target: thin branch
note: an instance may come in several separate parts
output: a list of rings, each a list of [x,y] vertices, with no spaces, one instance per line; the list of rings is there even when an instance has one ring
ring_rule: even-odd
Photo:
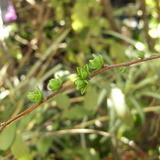
[[[68,85],[63,87],[59,90],[51,94],[47,97],[43,99],[43,100],[27,109],[16,116],[12,118],[7,121],[0,124],[0,132],[8,125],[14,121],[24,116],[25,115],[30,113],[31,112],[43,103],[47,101],[49,99],[62,92],[68,89],[69,88],[73,87],[74,84],[70,84]]]
[[[82,129],[71,129],[61,130],[50,132],[44,135],[46,137],[53,135],[57,135],[70,134],[82,134],[91,133],[100,135],[106,137],[112,137],[111,134],[110,134],[107,132],[97,130],[81,128]]]
[[[32,106],[19,114],[13,118],[12,118],[7,121],[0,124],[0,132],[7,126],[11,123],[27,114],[28,114],[34,110],[35,109],[42,104],[56,95],[68,89],[73,87],[74,85],[73,83],[65,86],[64,86],[59,90],[55,92],[54,92],[47,97],[45,98],[40,102]],[[131,65],[147,61],[150,61],[151,60],[160,58],[160,54],[158,54],[158,55],[150,57],[144,58],[145,59],[140,59],[129,62],[122,63],[118,64],[109,65],[105,66],[101,69],[98,71],[91,74],[90,79],[99,74],[105,71],[116,68],[123,67],[127,67]]]
[[[155,59],[156,59],[160,58],[160,54],[159,54],[155,56],[154,56],[141,59],[138,59],[130,62],[118,63],[120,64],[107,65],[100,70],[92,74],[91,74],[90,78],[91,78],[105,71],[110,69],[123,67],[127,67],[131,65],[143,62],[148,61]]]
[[[91,134],[89,133],[93,134],[97,134],[108,138],[113,138],[119,141],[123,144],[126,145],[136,151],[138,155],[144,159],[147,157],[146,153],[144,153],[144,151],[134,143],[130,143],[128,140],[128,142],[118,138],[114,136],[107,132],[98,130],[90,129],[80,128],[82,129],[71,129],[61,130],[50,132],[42,136],[47,137],[54,135],[56,135],[60,136],[58,135],[69,134]]]

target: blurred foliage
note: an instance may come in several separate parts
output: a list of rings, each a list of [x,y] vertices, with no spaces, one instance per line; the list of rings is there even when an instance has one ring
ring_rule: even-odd
[[[77,66],[81,67],[86,64],[93,54],[97,54],[102,55],[105,64],[114,64],[134,60],[140,58],[157,54],[160,50],[160,2],[156,0],[84,0],[12,0],[14,4],[18,18],[15,22],[3,24],[5,28],[10,28],[10,32],[8,37],[1,41],[0,54],[0,122],[5,121],[23,111],[32,105],[26,97],[28,92],[33,90],[35,86],[39,86],[45,97],[51,93],[47,88],[48,81],[52,78],[60,76],[66,84],[74,79]],[[157,160],[160,156],[160,144],[159,140],[160,128],[160,69],[160,59],[143,63],[139,65],[135,65],[124,70],[124,68],[110,70],[97,76],[90,81],[86,94],[82,95],[79,91],[74,88],[56,96],[29,114],[23,117],[4,129],[0,136],[0,159],[5,160],[33,160],[110,160],[114,159],[133,160],[140,160],[145,158],[130,147],[119,141],[135,144],[147,155],[147,160]],[[104,131],[118,138],[109,138],[92,133],[90,134],[78,134],[74,135],[70,134],[57,135],[47,134],[60,130],[74,129],[77,128],[85,128]],[[117,32],[113,26],[116,26],[120,32]],[[110,19],[111,15],[115,18]]]

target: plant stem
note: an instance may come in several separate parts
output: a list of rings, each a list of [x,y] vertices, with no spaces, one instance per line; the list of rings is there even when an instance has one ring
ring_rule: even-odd
[[[58,135],[58,136],[66,134],[88,134],[92,133],[90,134],[95,134],[103,136],[109,138],[113,138],[119,141],[123,144],[129,146],[127,147],[131,148],[136,151],[139,156],[144,159],[145,159],[149,156],[140,148],[135,143],[131,144],[130,143],[125,141],[121,139],[119,139],[111,134],[107,132],[98,130],[90,129],[82,128],[80,129],[71,129],[61,130],[50,132],[42,136],[45,137],[49,137],[53,135]]]
[[[62,88],[57,91],[54,92],[45,98],[41,101],[39,103],[35,104],[29,108],[22,112],[16,116],[12,118],[7,121],[0,124],[0,132],[7,126],[11,123],[27,114],[29,114],[31,112],[43,103],[50,99],[56,95],[68,89],[73,87],[74,85],[73,83],[68,85],[62,87]],[[125,67],[127,67],[131,65],[147,61],[150,61],[151,60],[160,58],[160,54],[158,54],[158,55],[145,58],[136,60],[130,62],[126,62],[118,64],[108,65],[104,66],[103,68],[98,71],[91,74],[90,79],[103,72],[114,68]]]

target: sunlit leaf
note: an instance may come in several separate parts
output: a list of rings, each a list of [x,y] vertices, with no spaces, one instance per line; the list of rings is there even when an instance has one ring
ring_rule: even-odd
[[[12,124],[7,127],[5,128],[4,129],[0,134],[0,150],[6,150],[10,147],[14,140],[16,131],[16,127],[15,124]]]

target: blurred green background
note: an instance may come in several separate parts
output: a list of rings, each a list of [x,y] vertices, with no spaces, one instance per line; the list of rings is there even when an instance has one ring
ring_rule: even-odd
[[[5,38],[0,40],[0,122],[5,121],[30,107],[32,104],[26,97],[28,91],[32,91],[38,85],[46,96],[52,93],[47,88],[48,81],[55,76],[59,75],[63,77],[65,84],[72,81],[77,67],[86,64],[93,54],[99,54],[103,56],[105,64],[112,64],[130,61],[141,58],[155,55],[160,52],[160,4],[159,0],[12,0],[18,17],[18,19],[14,22],[4,24],[5,31],[0,32]],[[91,160],[157,160],[160,156],[160,87],[160,60],[158,59],[129,67],[125,71],[124,68],[110,70],[95,77],[91,80],[88,88],[86,94],[82,95],[74,88],[70,89],[46,102],[31,113],[14,122],[0,133],[0,160]],[[75,134],[67,133],[70,129],[82,129],[82,128],[105,132],[113,135],[110,137],[96,134],[96,132],[87,134],[79,133]],[[66,130],[65,134],[58,134],[58,130]]]

